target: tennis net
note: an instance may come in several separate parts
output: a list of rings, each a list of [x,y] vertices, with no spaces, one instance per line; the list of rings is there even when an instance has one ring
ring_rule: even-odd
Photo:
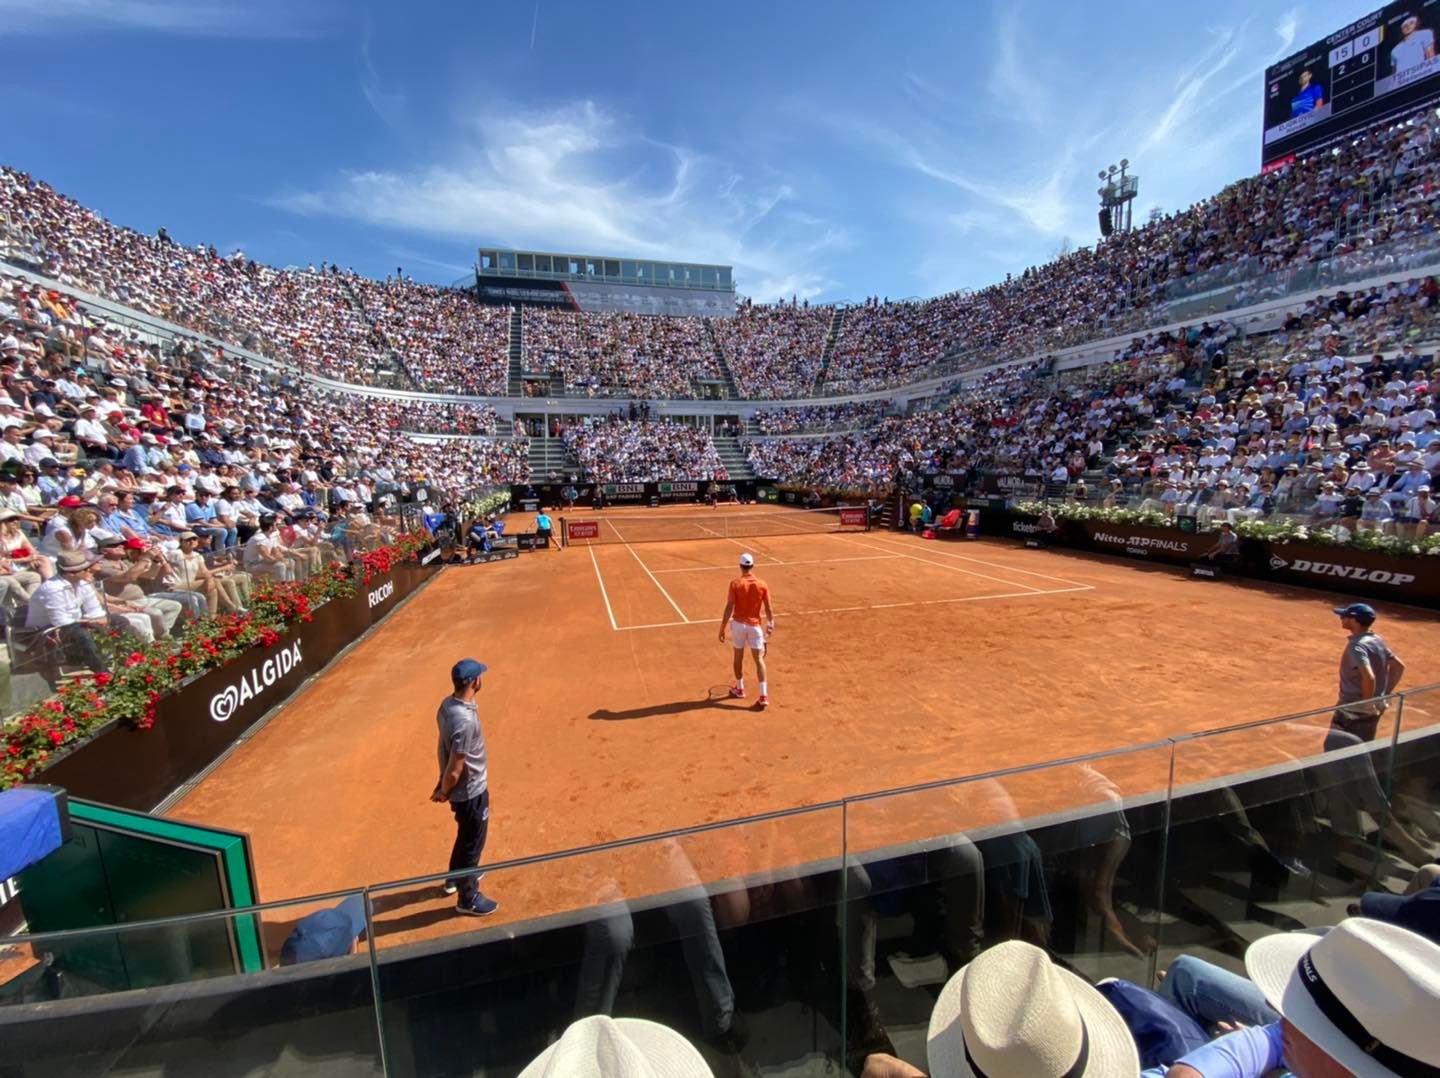
[[[566,545],[583,545],[713,539],[737,539],[770,536],[823,534],[869,531],[869,515],[866,506],[839,506],[825,509],[793,509],[759,513],[637,516],[622,515],[561,518],[561,532]]]

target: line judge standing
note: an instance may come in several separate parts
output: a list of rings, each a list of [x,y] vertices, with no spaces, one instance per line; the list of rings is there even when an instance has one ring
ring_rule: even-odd
[[[765,583],[753,574],[754,557],[746,551],[739,559],[740,575],[730,582],[719,634],[719,642],[725,642],[727,624],[734,653],[734,671],[735,681],[730,690],[731,697],[744,698],[744,652],[748,646],[753,656],[760,689],[756,706],[763,711],[769,704],[766,660],[766,636],[774,631],[774,617],[769,590]],[[762,629],[761,616],[763,610],[766,627]]]
[[[452,693],[443,699],[437,712],[439,780],[430,797],[432,802],[449,804],[458,827],[449,862],[449,871],[478,867],[488,834],[489,808],[486,749],[476,701],[487,666],[469,657],[452,667]],[[472,916],[486,916],[496,911],[499,903],[480,892],[477,884],[483,873],[448,879],[443,889],[446,896],[459,891],[456,912]]]
[[[1378,614],[1369,604],[1357,602],[1333,609],[1348,637],[1340,658],[1338,701],[1323,748],[1327,754],[1374,741],[1389,701],[1382,698],[1395,691],[1407,667],[1373,628]],[[1391,808],[1368,753],[1339,759],[1331,770],[1336,780],[1330,791],[1332,826],[1343,835],[1364,840],[1356,809],[1363,809],[1377,822],[1385,820],[1384,836],[1406,860],[1418,866],[1434,861],[1430,852]]]

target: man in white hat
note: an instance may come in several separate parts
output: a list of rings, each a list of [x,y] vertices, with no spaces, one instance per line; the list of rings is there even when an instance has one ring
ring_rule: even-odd
[[[1140,1078],[1139,1054],[1133,1038],[1120,1013],[1089,983],[1053,963],[1043,949],[1014,939],[991,947],[957,972],[943,988],[931,1013],[927,1041],[927,1061],[932,1078]],[[862,1078],[925,1078],[925,1073],[889,1056],[873,1055],[867,1058]]]
[[[1321,937],[1303,932],[1279,934],[1258,940],[1246,950],[1246,972],[1281,1016],[1280,1031],[1284,1054],[1266,1060],[1270,1068],[1286,1065],[1298,1078],[1407,1078],[1440,1075],[1440,1025],[1433,1020],[1440,1012],[1440,945],[1406,929],[1366,918],[1349,918]],[[1169,1071],[1169,1078],[1196,1078],[1203,1073],[1181,1061]]]
[[[698,1050],[677,1032],[656,1022],[633,1018],[613,1019],[602,1014],[575,1021],[559,1039],[520,1072],[519,1078],[710,1078],[714,1074]]]

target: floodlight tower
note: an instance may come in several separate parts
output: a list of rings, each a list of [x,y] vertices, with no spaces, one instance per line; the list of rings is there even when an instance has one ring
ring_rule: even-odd
[[[1138,192],[1138,176],[1127,172],[1129,165],[1128,159],[1121,158],[1119,165],[1113,164],[1098,173],[1102,186],[1097,190],[1101,200],[1099,219],[1101,235],[1107,237],[1117,231],[1129,231],[1133,226],[1133,204]]]

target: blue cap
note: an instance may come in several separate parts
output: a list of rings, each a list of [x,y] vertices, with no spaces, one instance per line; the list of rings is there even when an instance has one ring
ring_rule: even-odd
[[[1373,607],[1367,604],[1358,602],[1341,607],[1334,608],[1333,612],[1340,617],[1351,617],[1368,625],[1376,620],[1377,614]]]
[[[483,675],[489,667],[472,658],[466,658],[456,663],[452,669],[452,681],[461,682],[469,682]]]
[[[365,929],[365,916],[363,895],[356,894],[348,897],[335,907],[318,911],[301,918],[282,946],[281,965],[288,965],[348,955]]]
[[[1394,895],[1381,892],[1372,892],[1361,895],[1360,906],[1362,916],[1391,923],[1415,932],[1440,944],[1440,881],[1412,895]]]

